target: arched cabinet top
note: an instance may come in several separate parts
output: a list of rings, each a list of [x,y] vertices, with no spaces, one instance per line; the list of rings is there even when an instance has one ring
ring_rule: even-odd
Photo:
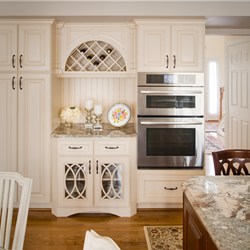
[[[92,71],[99,72],[97,71],[104,72],[127,72],[126,64],[124,59],[120,52],[112,45],[104,41],[96,40],[91,40],[82,43],[72,50],[66,61],[65,68],[65,72],[88,72]]]

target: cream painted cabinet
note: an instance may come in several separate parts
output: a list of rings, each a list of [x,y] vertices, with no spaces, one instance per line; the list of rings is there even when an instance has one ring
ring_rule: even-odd
[[[18,25],[14,23],[16,22],[2,21],[0,23],[0,66],[1,70],[14,71],[18,69],[19,71],[38,70],[50,70],[50,52],[51,42],[50,44],[51,30],[49,24],[43,24],[31,21],[29,22],[24,22],[20,21]]]
[[[0,131],[1,142],[0,161],[1,163],[0,170],[11,171],[17,171],[28,177],[33,178],[33,183],[31,195],[31,207],[50,207],[51,198],[50,189],[51,154],[50,150],[51,116],[51,73],[50,75],[51,64],[50,60],[51,54],[52,30],[52,21],[21,21],[2,20],[0,23],[0,75],[1,120]]]
[[[177,22],[171,21],[158,21],[150,20],[152,21],[135,20],[137,27],[137,67],[138,71],[157,72],[198,72],[203,71],[204,47],[204,21],[186,21],[182,20]]]
[[[204,169],[192,170],[194,169],[186,170],[177,170],[175,169],[171,170],[137,170],[138,186],[138,208],[160,208],[164,207],[169,208],[181,208],[183,203],[183,192],[181,187],[182,183],[194,176],[201,176],[205,174]]]
[[[135,138],[123,139],[122,142],[117,141],[120,139],[89,139],[79,138],[77,139],[53,139],[54,158],[53,165],[53,186],[52,213],[58,216],[68,216],[76,213],[87,212],[106,212],[115,214],[121,216],[131,216],[136,213],[136,198],[133,191],[137,182],[131,183],[129,178],[136,180],[135,174],[136,172],[136,164],[135,157],[128,157],[135,145]]]

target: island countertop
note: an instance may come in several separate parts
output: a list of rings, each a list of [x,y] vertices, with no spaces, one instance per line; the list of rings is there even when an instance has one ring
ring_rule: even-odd
[[[84,123],[76,123],[71,127],[67,127],[63,124],[61,124],[51,133],[51,137],[56,138],[73,138],[94,137],[109,137],[113,138],[120,137],[134,137],[138,134],[136,134],[135,125],[134,123],[129,123],[122,127],[114,127],[107,123],[102,124],[104,128],[100,131],[92,129],[86,129]]]
[[[250,177],[246,176],[198,176],[190,179],[181,185],[187,198],[218,248],[222,250],[250,250]]]

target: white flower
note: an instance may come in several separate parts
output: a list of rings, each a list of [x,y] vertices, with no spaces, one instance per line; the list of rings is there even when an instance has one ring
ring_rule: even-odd
[[[65,120],[71,120],[75,118],[79,119],[81,116],[81,112],[79,108],[77,107],[65,107],[67,108],[63,108],[61,112],[61,115],[60,116]]]

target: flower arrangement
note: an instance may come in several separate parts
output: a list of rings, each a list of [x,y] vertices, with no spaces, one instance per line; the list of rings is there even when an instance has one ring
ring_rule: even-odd
[[[67,107],[62,109],[60,117],[61,116],[65,121],[65,125],[71,126],[73,122],[74,117],[75,118],[79,119],[81,116],[81,112],[79,108],[74,106],[75,107]]]

